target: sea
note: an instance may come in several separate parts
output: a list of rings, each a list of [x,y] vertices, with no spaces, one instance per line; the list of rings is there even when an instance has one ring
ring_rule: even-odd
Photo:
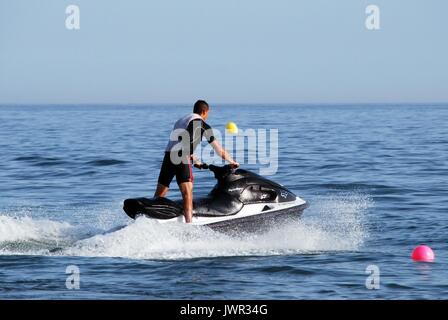
[[[174,122],[191,111],[192,105],[182,104],[125,105],[0,105],[0,299],[161,299],[196,300],[267,299],[280,300],[448,299],[448,104],[212,104],[207,122],[226,136],[225,125],[232,120],[241,131],[277,130],[277,140],[268,142],[275,147],[276,169],[266,177],[284,185],[310,204],[303,215],[259,233],[222,233],[205,227],[182,224],[167,225],[142,217],[132,221],[122,210],[123,199],[153,195],[165,146]],[[194,197],[205,196],[216,182],[211,172],[195,170]],[[411,259],[412,250],[421,243],[430,246],[435,254],[434,262],[416,262]],[[260,173],[268,165],[257,160],[250,163],[246,156],[240,167]],[[181,197],[174,180],[168,195],[173,200]]]

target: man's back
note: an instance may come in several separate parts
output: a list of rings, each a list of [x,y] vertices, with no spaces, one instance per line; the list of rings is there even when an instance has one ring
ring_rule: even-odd
[[[189,148],[189,152],[187,152],[187,155],[191,155],[201,141],[204,134],[207,139],[208,143],[212,143],[214,139],[212,128],[201,118],[201,116],[195,113],[191,113],[184,116],[177,120],[174,125],[169,140],[165,149],[165,152],[178,151],[181,147],[183,151]],[[179,144],[184,143],[183,146]]]

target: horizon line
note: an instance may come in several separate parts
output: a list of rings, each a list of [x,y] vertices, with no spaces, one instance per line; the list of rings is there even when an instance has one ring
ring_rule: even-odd
[[[430,102],[384,102],[280,102],[276,103],[272,102],[212,102],[208,101],[210,105],[225,106],[255,106],[253,105],[262,106],[339,106],[343,105],[348,106],[352,106],[356,105],[361,106],[386,105],[406,105],[413,106],[436,105],[448,105],[448,101]],[[0,103],[0,107],[11,107],[30,106],[28,107],[37,106],[35,107],[44,106],[90,106],[106,106],[129,107],[140,107],[167,106],[194,105],[193,101],[189,102],[157,102],[127,103],[97,102],[88,103],[90,102],[74,103]]]

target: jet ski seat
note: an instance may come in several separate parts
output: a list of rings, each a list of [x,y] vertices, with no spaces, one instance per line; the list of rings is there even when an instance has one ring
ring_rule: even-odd
[[[223,192],[214,195],[213,197],[209,196],[198,200],[194,202],[193,209],[193,215],[196,216],[211,217],[215,216],[217,217],[233,215],[237,214],[243,207],[243,203],[233,197],[227,193]]]
[[[183,204],[182,200],[175,201],[162,197],[157,198],[143,198],[129,199],[125,200],[124,206],[131,212],[135,212],[134,218],[140,214],[144,214],[148,207],[151,211],[151,217],[158,219],[171,219],[183,215]],[[219,217],[233,215],[237,213],[242,209],[243,205],[238,199],[233,198],[228,194],[223,192],[218,195],[210,196],[194,201],[193,206],[193,216],[212,217],[214,216]]]

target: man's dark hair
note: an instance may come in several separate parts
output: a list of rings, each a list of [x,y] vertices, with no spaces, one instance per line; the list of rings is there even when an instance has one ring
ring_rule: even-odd
[[[207,102],[203,100],[198,100],[194,105],[193,112],[200,115],[201,114],[204,112],[209,110],[209,106]]]

